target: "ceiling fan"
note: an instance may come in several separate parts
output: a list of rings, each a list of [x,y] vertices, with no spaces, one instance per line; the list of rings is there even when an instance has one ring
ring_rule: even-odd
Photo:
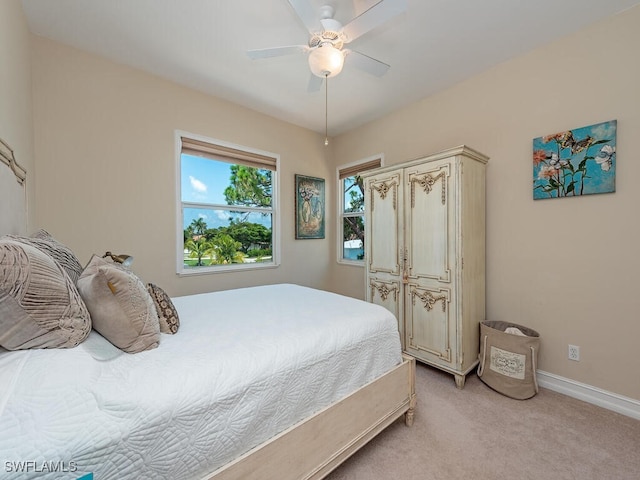
[[[346,59],[348,64],[376,76],[383,76],[390,67],[389,65],[352,49],[343,48],[348,44],[394,17],[406,11],[407,7],[407,0],[381,0],[343,26],[334,16],[335,10],[332,5],[323,5],[317,13],[309,0],[287,0],[309,32],[310,37],[307,45],[296,45],[250,50],[246,53],[253,59],[259,59],[299,53],[307,54],[312,75],[307,89],[311,92],[319,90],[324,79],[340,74]]]

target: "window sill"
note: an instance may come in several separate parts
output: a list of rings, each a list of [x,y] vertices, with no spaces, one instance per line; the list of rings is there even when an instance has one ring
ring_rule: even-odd
[[[366,266],[364,260],[354,261],[347,260],[343,259],[340,259],[336,262],[340,265],[362,267]]]
[[[275,268],[279,268],[279,263],[273,263],[259,263],[235,264],[230,266],[200,267],[196,267],[187,269],[183,269],[177,272],[178,276],[184,277],[213,274],[228,273],[243,271],[244,272],[248,271]]]

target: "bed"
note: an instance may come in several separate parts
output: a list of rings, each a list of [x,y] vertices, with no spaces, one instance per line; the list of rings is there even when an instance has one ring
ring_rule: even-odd
[[[170,298],[181,325],[176,334],[160,333],[158,344],[133,354],[125,353],[93,328],[72,348],[26,348],[15,350],[0,348],[0,467],[11,479],[58,478],[132,479],[321,479],[391,423],[404,415],[406,424],[411,425],[415,403],[415,360],[402,355],[395,318],[385,308],[340,295],[293,284],[280,284]],[[14,171],[1,166],[4,174]],[[32,253],[31,247],[19,247]]]

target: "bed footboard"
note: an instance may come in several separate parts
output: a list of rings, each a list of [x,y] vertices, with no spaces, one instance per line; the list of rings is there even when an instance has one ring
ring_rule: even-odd
[[[405,424],[412,426],[415,403],[415,359],[404,355],[402,363],[376,380],[366,385],[342,400],[324,409],[271,439],[241,457],[217,470],[202,480],[319,480],[327,475],[375,436],[401,416],[405,414]]]

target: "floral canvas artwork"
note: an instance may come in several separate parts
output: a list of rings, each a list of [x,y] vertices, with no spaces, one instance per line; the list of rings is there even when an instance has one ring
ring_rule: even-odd
[[[616,154],[616,138],[617,120],[610,121],[544,136],[533,139],[533,199],[555,198],[615,192]]]

